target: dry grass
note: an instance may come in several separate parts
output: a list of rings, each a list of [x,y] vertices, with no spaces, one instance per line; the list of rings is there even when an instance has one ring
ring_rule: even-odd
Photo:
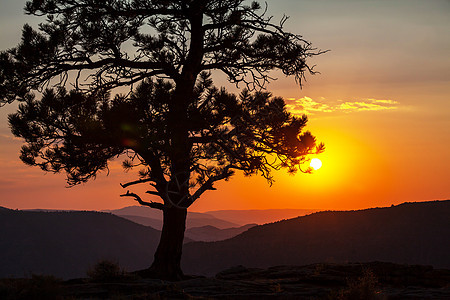
[[[330,296],[330,299],[345,300],[380,300],[384,299],[381,293],[377,287],[378,285],[378,280],[371,270],[365,269],[363,275],[356,280],[349,281],[347,287],[338,291]]]

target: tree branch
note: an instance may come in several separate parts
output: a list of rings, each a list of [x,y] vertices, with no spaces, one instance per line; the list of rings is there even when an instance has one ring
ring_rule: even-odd
[[[122,197],[134,197],[137,202],[142,205],[149,206],[149,207],[161,210],[164,210],[165,207],[164,204],[155,202],[147,202],[142,200],[138,195],[134,193],[130,193],[128,190],[126,194],[119,195]]]
[[[148,193],[148,194],[160,196],[160,193],[155,191],[147,191],[144,193]]]
[[[215,188],[211,185],[215,182],[226,178],[229,176],[229,171],[230,167],[226,167],[219,175],[213,176],[208,179],[201,187],[196,190],[194,194],[190,197],[186,207],[188,207],[194,203],[205,191],[210,190],[215,190]]]
[[[132,185],[143,183],[147,182],[154,181],[153,179],[149,178],[145,179],[142,179],[130,182],[124,184],[120,183],[121,187],[124,188],[125,188]]]

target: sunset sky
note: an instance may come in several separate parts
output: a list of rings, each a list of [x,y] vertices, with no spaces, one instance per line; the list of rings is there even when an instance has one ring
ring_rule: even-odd
[[[275,173],[275,183],[271,188],[262,177],[245,177],[239,174],[229,181],[216,183],[217,191],[206,192],[189,210],[194,211],[229,209],[301,208],[310,209],[356,209],[390,205],[410,201],[450,199],[450,0],[395,0],[391,1],[375,0],[307,0],[268,0],[269,12],[278,21],[284,13],[291,17],[285,25],[289,31],[300,34],[318,48],[329,52],[314,58],[311,62],[321,74],[308,77],[301,90],[292,79],[273,73],[278,79],[267,87],[275,95],[284,97],[291,111],[296,114],[306,113],[309,117],[308,129],[328,148],[317,157],[323,161],[323,167],[312,174],[289,175],[283,170]],[[90,183],[66,189],[65,175],[46,174],[36,167],[28,167],[19,160],[19,152],[22,141],[13,137],[8,128],[7,115],[15,111],[17,104],[0,107],[0,206],[11,208],[86,209],[114,209],[138,204],[132,200],[118,197],[124,191],[119,184],[135,179],[132,173],[123,173],[119,160],[111,165],[109,177],[104,172]],[[19,41],[23,23],[37,24],[37,19],[23,14],[24,0],[0,0],[0,50],[14,47]],[[222,76],[216,76],[215,84],[229,87]]]

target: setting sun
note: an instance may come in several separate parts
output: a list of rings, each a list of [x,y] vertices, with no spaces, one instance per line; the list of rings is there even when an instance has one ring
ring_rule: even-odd
[[[311,167],[315,170],[317,170],[321,168],[322,167],[322,163],[320,159],[316,158],[313,158],[310,163],[310,167]]]

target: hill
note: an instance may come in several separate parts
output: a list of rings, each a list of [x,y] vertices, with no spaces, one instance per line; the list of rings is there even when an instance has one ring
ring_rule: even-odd
[[[160,230],[162,229],[162,220],[146,217],[141,216],[127,215],[116,215],[118,216],[129,220],[142,225],[151,227],[155,229]]]
[[[194,227],[187,229],[185,233],[185,237],[195,241],[219,241],[231,238],[257,225],[258,224],[248,224],[243,226],[224,229],[219,229],[215,227],[211,226]]]
[[[260,225],[277,221],[284,219],[289,219],[313,213],[319,211],[316,209],[266,209],[264,210],[225,210],[209,211],[204,213],[214,217],[238,224],[242,226],[243,225],[251,223],[255,223]]]
[[[162,212],[145,206],[130,206],[115,210],[106,210],[103,212],[108,212],[131,220],[138,223],[145,225],[150,226],[154,225],[156,229],[162,229]],[[238,227],[239,225],[229,221],[220,219],[208,214],[204,213],[192,212],[188,212],[187,220],[186,225],[187,228],[198,227],[209,225],[222,229],[234,227]],[[149,220],[144,218],[151,218]]]
[[[86,275],[86,270],[100,259],[109,259],[117,262],[128,271],[146,267],[150,265],[159,240],[160,232],[152,228],[143,226],[111,214],[85,211],[81,212],[37,212],[0,209],[0,277],[23,277],[31,273],[44,274],[50,274],[64,278],[82,277]]]
[[[188,212],[187,223],[187,229],[196,227],[211,226],[221,229],[225,229],[243,226],[249,224],[263,224],[305,215],[318,211],[313,209],[268,209],[264,210],[222,210],[203,212]],[[140,224],[158,229],[162,229],[162,212],[145,206],[130,206],[114,210],[105,210],[102,212],[108,212],[128,219]]]
[[[450,201],[432,201],[434,202],[405,203],[394,207],[369,209],[358,211],[331,211],[315,213],[311,215],[254,227],[235,237],[221,242],[197,242],[185,244],[182,263],[185,272],[194,274],[211,275],[229,267],[239,265],[264,268],[276,265],[302,265],[323,262],[359,262],[380,261],[411,264],[422,264],[445,268],[450,268]]]
[[[192,226],[187,226],[185,234],[185,242],[194,241],[218,241],[227,239],[235,236],[243,232],[252,227],[258,224],[249,224],[239,227],[234,227],[222,229],[209,225],[203,225],[207,220],[203,222],[197,218],[192,221],[188,220],[186,221]],[[162,220],[155,219],[146,217],[129,215],[117,215],[119,216],[145,226],[149,226],[158,230],[162,230]],[[196,224],[202,225],[198,227],[192,227]],[[213,221],[212,223],[218,223]]]

